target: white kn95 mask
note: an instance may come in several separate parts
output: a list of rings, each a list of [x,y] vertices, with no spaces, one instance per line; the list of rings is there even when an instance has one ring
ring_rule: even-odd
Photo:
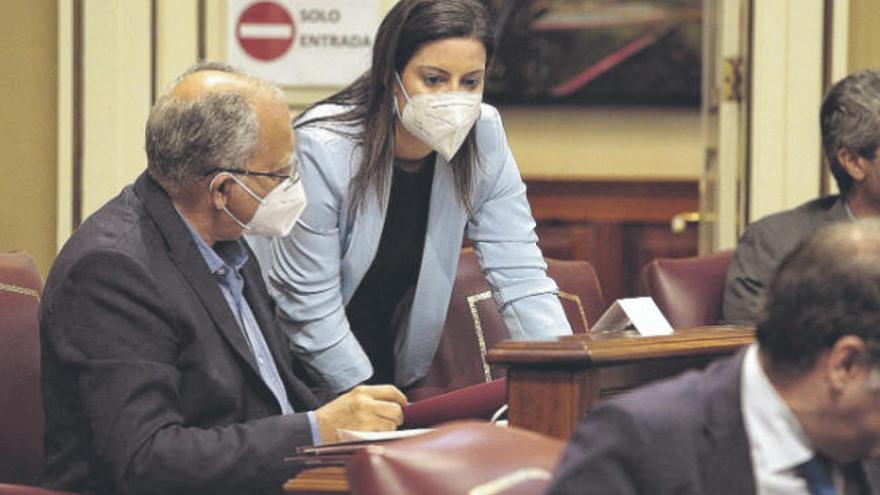
[[[233,174],[227,173],[234,180],[251,196],[259,203],[253,218],[246,224],[242,222],[231,213],[225,205],[223,207],[224,211],[249,234],[273,236],[284,236],[288,235],[307,205],[307,198],[301,180],[286,179],[279,184],[262,199]],[[214,180],[222,174],[215,176]]]
[[[396,97],[394,100],[395,110],[405,128],[411,133],[441,155],[446,161],[450,161],[460,147],[480,115],[482,98],[482,94],[477,93],[455,92],[423,93],[409,96],[403,86],[399,74],[395,73],[399,85],[407,101],[402,113],[398,107]]]

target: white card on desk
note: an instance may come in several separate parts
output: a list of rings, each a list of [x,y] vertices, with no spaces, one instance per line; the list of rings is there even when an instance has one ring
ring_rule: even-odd
[[[398,439],[419,435],[432,431],[432,428],[423,428],[376,432],[370,431],[351,430],[338,428],[339,442],[364,441],[374,441]]]
[[[673,331],[672,327],[662,314],[654,302],[650,297],[617,299],[591,328],[590,332],[606,332],[621,331],[632,325],[642,336],[672,335]]]

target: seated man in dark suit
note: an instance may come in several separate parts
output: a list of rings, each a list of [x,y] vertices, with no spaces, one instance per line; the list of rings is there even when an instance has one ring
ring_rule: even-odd
[[[577,428],[566,450],[549,493],[736,495],[761,494],[880,494],[880,472],[876,463],[861,462],[880,456],[880,220],[872,219],[837,224],[820,230],[784,260],[769,289],[767,307],[757,330],[758,343],[732,357],[716,361],[703,371],[693,371],[601,403]]]
[[[849,76],[835,84],[827,95],[820,111],[820,122],[824,153],[841,194],[829,196],[813,200],[792,210],[774,214],[749,225],[739,241],[727,275],[723,307],[723,319],[730,323],[752,324],[756,322],[769,280],[783,258],[814,231],[827,224],[880,215],[880,158],[877,153],[880,142],[880,71],[870,70]]]
[[[305,205],[304,191],[298,181],[290,113],[279,90],[221,64],[202,64],[185,73],[153,107],[146,127],[147,171],[81,225],[60,253],[48,278],[40,308],[44,399],[46,415],[46,462],[40,484],[52,488],[95,494],[229,494],[278,492],[291,473],[282,460],[299,446],[336,439],[337,428],[391,430],[401,422],[404,397],[394,386],[359,387],[323,405],[293,371],[297,368],[276,325],[275,312],[254,257],[240,238],[243,232],[282,236],[290,230]]]

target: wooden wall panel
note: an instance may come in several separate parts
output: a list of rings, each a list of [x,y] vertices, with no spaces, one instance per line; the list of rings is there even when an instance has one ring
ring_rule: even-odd
[[[640,294],[639,275],[642,266],[655,257],[684,257],[697,255],[697,228],[691,224],[683,233],[672,233],[669,222],[676,214],[699,210],[699,190],[697,181],[644,180],[640,181],[587,180],[581,181],[543,180],[526,180],[529,200],[536,220],[540,246],[545,256],[560,259],[578,259],[590,261],[598,273],[607,302]]]

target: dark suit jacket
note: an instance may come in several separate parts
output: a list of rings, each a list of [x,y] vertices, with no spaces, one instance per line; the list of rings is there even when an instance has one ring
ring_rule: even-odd
[[[773,214],[749,225],[739,240],[727,274],[723,303],[723,320],[728,323],[755,324],[759,316],[766,290],[771,279],[782,259],[790,253],[804,240],[816,230],[824,225],[848,220],[844,202],[839,196],[828,196],[805,203],[795,209]]]
[[[46,465],[40,479],[43,486],[87,493],[118,494],[209,494],[277,492],[290,473],[282,458],[312,441],[306,410],[317,408],[318,401],[292,371],[291,357],[275,323],[274,309],[253,256],[243,268],[244,292],[270,348],[296,413],[282,416],[275,397],[261,379],[251,351],[214,278],[166,193],[146,173],[92,216],[75,233],[59,255],[49,275],[40,308],[44,400],[46,413]]]
[[[716,361],[703,371],[694,371],[640,389],[600,404],[577,428],[564,453],[548,494],[679,495],[753,495],[756,491],[749,447],[741,410],[740,381],[743,352],[735,356]],[[866,464],[865,471],[873,494],[880,494],[880,478],[876,464]]]

